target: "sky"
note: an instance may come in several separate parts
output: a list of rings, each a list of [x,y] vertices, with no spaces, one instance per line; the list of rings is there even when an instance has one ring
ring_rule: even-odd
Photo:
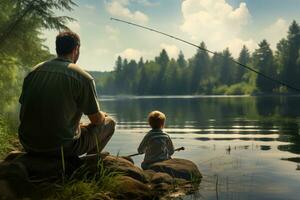
[[[220,51],[229,48],[233,56],[237,57],[243,45],[246,45],[252,53],[256,48],[259,42],[265,39],[271,44],[272,49],[276,50],[276,45],[279,40],[287,36],[288,28],[294,19],[300,24],[300,0],[159,0],[74,0],[78,5],[73,11],[61,13],[57,11],[57,15],[66,15],[72,17],[77,20],[67,24],[70,29],[80,35],[81,39],[81,52],[78,64],[83,68],[90,71],[113,71],[116,59],[119,55],[124,58],[138,60],[142,57],[146,60],[154,59],[162,49],[166,49],[170,58],[177,58],[179,52],[182,51],[187,59],[192,57],[196,53],[197,49],[167,37],[151,32],[133,27],[125,24],[110,20],[113,17],[151,27],[194,43],[198,45],[203,41],[209,50],[216,51]],[[55,38],[57,31],[42,30],[42,37],[46,39],[45,43],[49,48],[51,53],[55,54]]]

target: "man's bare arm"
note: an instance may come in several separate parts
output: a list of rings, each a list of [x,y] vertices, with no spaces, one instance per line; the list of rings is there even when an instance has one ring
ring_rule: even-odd
[[[100,112],[94,114],[88,115],[89,121],[90,119],[91,124],[95,125],[99,125],[104,124],[105,120],[105,117],[108,115],[105,113],[100,111]]]

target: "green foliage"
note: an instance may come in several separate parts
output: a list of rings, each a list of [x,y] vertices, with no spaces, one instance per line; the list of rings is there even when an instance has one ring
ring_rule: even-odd
[[[296,21],[293,21],[289,28],[287,39],[285,39],[281,40],[277,46],[277,51],[278,59],[277,57],[278,64],[280,68],[280,77],[286,82],[294,86],[299,88],[300,86],[300,78],[299,80],[300,72],[300,66],[298,61],[300,56],[299,54],[300,46],[300,27],[297,23]],[[288,88],[289,92],[294,92],[293,90],[289,89]]]
[[[225,93],[227,95],[240,95],[251,94],[255,91],[255,87],[250,86],[252,85],[246,84],[242,82],[243,83],[240,83],[232,85],[228,88],[227,89]]]
[[[12,147],[12,146],[9,141],[13,138],[12,137],[9,131],[9,129],[2,116],[0,114],[0,158],[2,158]]]
[[[254,66],[256,66],[260,72],[271,77],[276,79],[277,77],[276,70],[277,72],[274,62],[273,54],[269,44],[268,44],[266,40],[263,40],[259,45],[259,49],[257,49],[254,53],[253,58]],[[257,87],[261,92],[270,93],[274,91],[278,85],[272,81],[268,80],[264,77],[260,76],[258,76],[256,80],[256,85]]]
[[[92,176],[88,175],[84,166],[76,171],[72,176],[67,179],[66,183],[62,185],[54,185],[57,187],[52,187],[50,191],[46,192],[45,196],[48,196],[44,199],[59,199],[63,200],[74,199],[84,200],[95,199],[101,199],[108,194],[110,194],[118,192],[119,183],[118,178],[123,174],[119,172],[112,172],[105,168],[101,159],[97,164],[97,173]]]
[[[19,82],[17,81],[19,80],[18,73],[18,63],[16,58],[5,56],[1,56],[0,54],[0,72],[1,70],[0,77],[0,90],[2,94],[0,96],[0,102],[2,106],[4,106],[8,104],[14,99],[15,95],[18,91]]]

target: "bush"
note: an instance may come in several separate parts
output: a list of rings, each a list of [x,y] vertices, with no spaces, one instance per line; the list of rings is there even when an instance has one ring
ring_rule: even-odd
[[[214,88],[212,93],[217,95],[221,95],[225,94],[228,89],[228,86],[227,85],[224,85]]]
[[[0,158],[2,158],[12,147],[11,143],[10,142],[12,138],[12,137],[9,133],[9,129],[4,120],[2,116],[0,116]]]

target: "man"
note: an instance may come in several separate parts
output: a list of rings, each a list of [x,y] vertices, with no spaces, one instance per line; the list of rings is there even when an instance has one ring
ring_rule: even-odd
[[[62,147],[66,156],[78,156],[87,153],[94,153],[102,150],[110,139],[114,132],[115,126],[115,122],[103,112],[100,111],[93,77],[75,64],[79,58],[80,40],[78,35],[70,31],[66,31],[58,34],[56,38],[56,46],[57,58],[39,64],[28,74],[24,80],[22,92],[19,101],[21,104],[19,134],[20,141],[26,151],[33,154],[54,155],[60,155]],[[90,125],[84,126],[80,125],[80,120],[83,114],[87,115],[90,121]]]

